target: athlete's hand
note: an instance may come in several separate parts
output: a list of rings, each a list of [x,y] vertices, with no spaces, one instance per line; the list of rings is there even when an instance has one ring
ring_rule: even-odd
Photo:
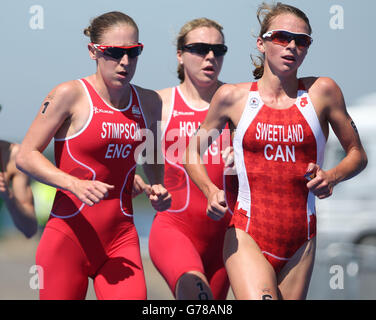
[[[320,166],[314,163],[309,163],[305,176],[309,181],[306,185],[308,189],[320,199],[326,198],[332,195],[334,184],[335,186],[335,177],[331,177],[328,173],[320,168]]]
[[[218,189],[210,194],[208,198],[207,211],[207,215],[212,219],[216,221],[217,221],[223,218],[226,213],[228,209],[225,198],[225,194],[223,190]]]
[[[226,167],[230,168],[235,169],[234,154],[234,150],[232,146],[228,146],[223,150],[221,150],[222,159],[223,159],[225,166]]]
[[[150,185],[145,183],[143,179],[137,174],[135,174],[134,179],[134,181],[132,191],[132,198],[133,198],[144,192],[148,195],[149,195],[151,191],[151,187]]]
[[[76,195],[77,198],[87,205],[92,206],[107,197],[109,191],[115,188],[114,186],[95,180],[84,180],[76,179],[73,183],[71,192]]]
[[[222,158],[224,162],[225,169],[224,170],[224,174],[227,175],[235,175],[237,174],[235,165],[234,156],[234,150],[232,146],[228,146],[223,150],[221,152]]]
[[[171,204],[171,199],[172,201],[171,194],[160,184],[156,184],[151,186],[150,190],[145,191],[145,192],[149,197],[151,204],[156,211],[164,211],[170,208]]]

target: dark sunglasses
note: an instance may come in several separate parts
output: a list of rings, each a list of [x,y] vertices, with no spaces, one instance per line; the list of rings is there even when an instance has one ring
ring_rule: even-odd
[[[135,58],[140,55],[143,49],[143,44],[139,43],[137,45],[127,46],[109,46],[96,44],[92,43],[93,47],[99,50],[105,55],[112,58],[117,59],[121,59],[126,53],[129,58]]]
[[[203,56],[208,54],[211,51],[213,51],[215,57],[219,57],[225,55],[228,49],[226,45],[222,44],[218,44],[198,43],[192,43],[183,46],[182,50],[185,51]]]
[[[271,30],[262,35],[262,38],[266,39],[270,39],[273,43],[286,47],[293,39],[298,48],[301,49],[308,48],[311,44],[313,40],[311,36],[307,34],[303,33],[295,33],[284,30]]]

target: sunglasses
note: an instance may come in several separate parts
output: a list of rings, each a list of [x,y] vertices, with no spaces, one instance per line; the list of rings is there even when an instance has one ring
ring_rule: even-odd
[[[219,57],[225,55],[228,49],[226,45],[222,44],[217,44],[197,43],[193,43],[185,45],[184,45],[182,49],[184,51],[188,51],[188,52],[200,55],[205,56],[211,51],[213,51],[215,57]]]
[[[95,48],[99,50],[105,55],[112,58],[117,59],[121,59],[125,54],[130,58],[135,58],[140,55],[143,49],[143,44],[139,43],[135,45],[129,46],[110,46],[102,45],[91,43],[94,47]]]
[[[308,48],[311,44],[313,40],[311,36],[307,34],[303,33],[295,33],[284,30],[272,30],[267,32],[262,35],[262,38],[266,39],[270,39],[273,43],[286,47],[293,39],[298,48],[301,49]]]

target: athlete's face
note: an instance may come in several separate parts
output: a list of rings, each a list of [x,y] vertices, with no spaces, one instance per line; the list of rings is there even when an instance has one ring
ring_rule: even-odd
[[[285,47],[268,40],[258,37],[257,42],[257,46],[259,51],[265,55],[265,68],[269,68],[273,74],[283,76],[291,74],[296,74],[298,68],[302,63],[307,53],[308,48],[298,48],[294,40],[293,40]],[[309,28],[304,20],[292,14],[282,14],[275,17],[272,21],[270,26],[267,31],[274,30],[286,30],[295,33],[304,33],[309,34]]]
[[[130,82],[135,73],[138,58],[129,58],[126,53],[122,58],[116,59],[103,54],[103,52],[92,47],[90,49],[91,57],[97,61],[97,66],[98,70],[106,84],[112,87],[121,87]],[[115,46],[130,46],[138,43],[138,31],[133,27],[126,24],[121,24],[108,29],[104,32],[101,38],[100,45]]]
[[[223,62],[224,56],[215,57],[213,51],[209,51],[206,55],[202,55],[184,50],[178,50],[177,55],[178,62],[184,65],[185,79],[189,78],[193,82],[197,83],[198,82],[202,85],[209,85],[217,81]],[[186,36],[185,45],[196,43],[223,44],[224,40],[221,34],[217,29],[210,27],[200,27],[189,32]]]

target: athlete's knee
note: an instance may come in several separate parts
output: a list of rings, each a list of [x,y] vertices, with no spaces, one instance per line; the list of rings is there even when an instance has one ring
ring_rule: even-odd
[[[178,280],[176,286],[175,293],[176,299],[183,300],[212,300],[213,296],[212,292],[205,275],[200,272],[194,271],[188,272],[183,274]]]
[[[271,288],[265,287],[267,288],[260,289],[258,295],[259,293],[259,299],[262,300],[275,300],[279,299],[278,290],[275,288]]]
[[[254,288],[249,288],[249,289],[246,295],[242,297],[238,297],[238,299],[247,300],[278,300],[280,297],[278,291],[278,289],[273,286],[266,286],[262,287]]]

